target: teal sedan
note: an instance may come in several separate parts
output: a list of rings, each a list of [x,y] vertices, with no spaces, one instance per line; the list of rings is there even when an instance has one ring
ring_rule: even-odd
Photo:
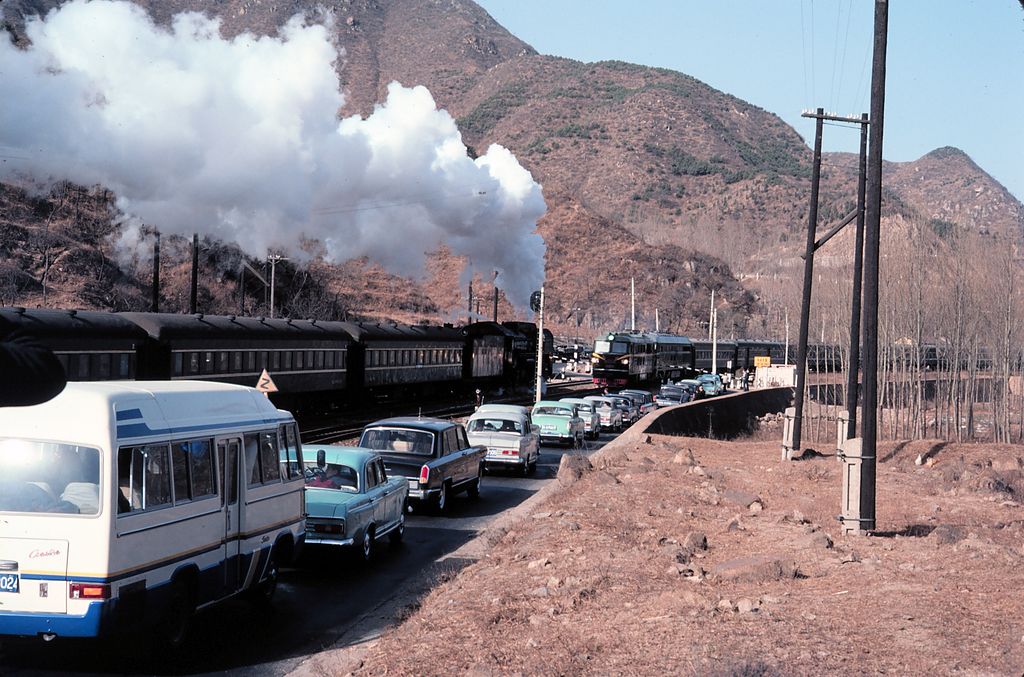
[[[574,404],[557,401],[540,401],[535,404],[531,413],[533,424],[539,427],[541,441],[578,446],[582,443],[585,434],[583,420],[578,414],[578,407]]]
[[[388,478],[381,455],[374,451],[359,447],[327,446],[305,446],[303,452],[305,460],[306,545],[354,549],[359,558],[367,562],[371,559],[378,539],[388,536],[394,545],[403,539],[409,482],[403,477]]]

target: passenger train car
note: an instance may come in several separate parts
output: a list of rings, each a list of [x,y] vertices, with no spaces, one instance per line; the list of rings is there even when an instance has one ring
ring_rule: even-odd
[[[533,384],[537,347],[536,326],[531,323],[478,323],[465,327],[362,323],[233,316],[2,308],[0,315],[53,349],[71,381],[192,379],[254,386],[265,369],[279,390],[271,396],[276,405],[292,410],[338,406],[356,402],[437,394],[471,393],[474,388]],[[553,335],[545,330],[544,365],[549,376],[553,350]]]

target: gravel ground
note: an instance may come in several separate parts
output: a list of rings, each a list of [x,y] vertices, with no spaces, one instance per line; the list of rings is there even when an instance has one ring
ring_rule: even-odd
[[[1024,447],[950,444],[934,441],[879,445],[877,510],[879,533],[871,537],[839,535],[840,463],[829,455],[781,463],[778,442],[712,440],[627,434],[598,454],[576,482],[561,471],[562,489],[531,505],[523,518],[488,533],[491,544],[478,561],[438,586],[403,623],[369,646],[319,657],[317,672],[340,674],[691,674],[734,675],[892,673],[901,674],[1023,674],[1024,652]]]

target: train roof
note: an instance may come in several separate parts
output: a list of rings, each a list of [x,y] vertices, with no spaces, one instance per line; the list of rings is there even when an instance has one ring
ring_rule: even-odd
[[[17,327],[29,333],[34,337],[48,343],[50,339],[70,339],[81,340],[81,338],[101,335],[107,338],[115,337],[144,340],[147,335],[144,330],[120,315],[111,312],[50,309],[30,309],[18,307],[11,308],[0,308],[0,315]]]
[[[659,344],[669,344],[692,345],[692,342],[690,338],[683,336],[661,333],[653,333],[649,335],[653,341]]]
[[[143,328],[152,337],[159,340],[199,336],[244,335],[250,338],[316,338],[351,341],[353,337],[346,327],[346,323],[329,321],[284,319],[227,315],[148,313],[140,312],[126,312],[119,315]]]
[[[341,323],[355,340],[362,342],[369,340],[385,341],[448,341],[461,342],[465,336],[462,329],[449,326],[417,325],[410,325],[386,323],[355,323],[345,322]]]
[[[649,343],[653,341],[650,335],[640,332],[610,332],[596,340],[602,340],[619,342],[640,343]]]
[[[465,327],[465,333],[469,336],[496,335],[511,338],[522,338],[522,334],[500,323],[489,321],[472,323]]]

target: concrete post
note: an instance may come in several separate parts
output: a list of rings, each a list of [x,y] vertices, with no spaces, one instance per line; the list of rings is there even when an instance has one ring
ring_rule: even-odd
[[[868,529],[873,528],[874,522],[873,515],[864,514],[860,501],[865,460],[873,463],[874,459],[864,456],[864,447],[862,437],[844,440],[839,456],[843,464],[842,487],[842,513],[838,516],[843,534],[864,535]]]
[[[791,460],[793,451],[794,429],[796,418],[796,407],[789,407],[785,409],[784,418],[782,448],[782,453],[781,460],[786,461]]]

